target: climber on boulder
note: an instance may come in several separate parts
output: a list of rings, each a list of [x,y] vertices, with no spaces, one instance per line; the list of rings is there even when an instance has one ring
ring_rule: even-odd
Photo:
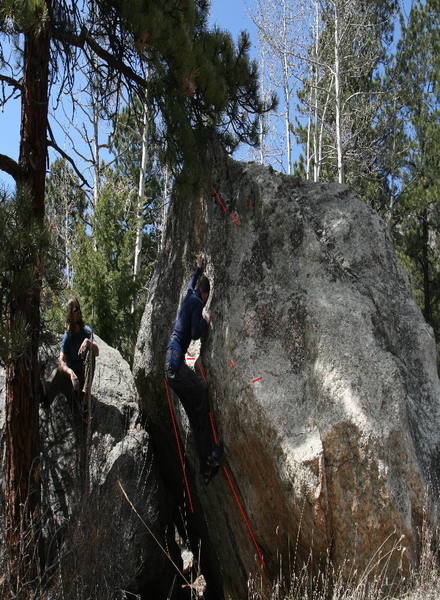
[[[184,358],[191,340],[197,340],[208,331],[211,317],[208,312],[205,319],[202,315],[203,308],[206,304],[210,291],[210,283],[206,276],[202,275],[204,263],[203,259],[200,255],[197,259],[196,268],[190,280],[186,295],[179,308],[178,315],[168,343],[165,364],[165,373],[167,381],[179,398],[188,417],[195,441],[200,461],[200,471],[206,484],[212,479],[219,467],[222,454],[222,447],[213,443],[210,429],[209,412],[208,385],[193,370],[186,365]]]
[[[92,358],[99,356],[99,347],[93,340],[93,336],[92,329],[84,324],[79,301],[77,298],[72,298],[67,302],[65,331],[61,345],[61,350],[59,358],[59,370],[67,375],[70,379],[75,392],[85,392],[85,371],[88,352],[92,351]]]

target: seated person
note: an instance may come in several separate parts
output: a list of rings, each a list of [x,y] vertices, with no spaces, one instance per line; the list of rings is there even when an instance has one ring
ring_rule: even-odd
[[[88,350],[93,353],[93,357],[99,356],[99,347],[92,339],[93,336],[91,327],[85,325],[82,316],[79,300],[77,298],[73,298],[68,301],[66,312],[66,330],[64,334],[61,346],[61,351],[59,359],[59,369],[70,377],[74,391],[85,391],[85,364]]]

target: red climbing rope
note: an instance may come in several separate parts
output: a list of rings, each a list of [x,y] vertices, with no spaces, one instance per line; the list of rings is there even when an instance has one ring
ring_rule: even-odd
[[[213,437],[214,442],[217,446],[218,442],[217,433],[216,431],[213,414],[210,410],[209,414],[211,426]]]
[[[170,396],[166,379],[164,379],[164,382],[168,401],[168,405],[172,422],[181,465],[184,480],[189,502],[191,513],[195,513],[194,509],[186,472],[186,468],[182,450],[181,446],[180,437],[177,428],[175,416]]]
[[[203,368],[201,364],[202,363],[197,362],[195,363],[196,369],[197,367],[199,371],[203,381],[207,382],[207,379]]]
[[[213,195],[215,195],[216,196],[218,201],[221,206],[222,209],[225,214],[227,213],[226,209],[217,191],[215,190],[213,190]]]
[[[264,558],[261,550],[258,544],[252,527],[250,523],[245,510],[239,498],[230,474],[226,466],[223,466],[223,470],[227,479],[230,488],[234,498],[240,511],[241,516],[244,523],[247,529],[250,538],[255,548],[257,553],[260,566],[262,569],[264,566]]]
[[[264,557],[256,539],[256,537],[246,512],[240,500],[236,489],[232,480],[232,476],[226,466],[223,466],[223,471],[226,477],[230,490],[237,505],[242,519],[245,525],[249,537],[257,552],[260,568],[264,568]],[[194,509],[186,472],[186,468],[181,445],[180,437],[178,431],[174,412],[170,396],[166,379],[164,381],[167,396],[168,404],[177,446],[183,475],[191,512],[194,513]],[[213,413],[210,410],[209,415],[213,439],[216,445],[220,442],[215,425]],[[203,378],[206,381],[202,367],[200,370]]]
[[[238,496],[238,494],[232,481],[232,478],[226,466],[222,467],[229,485],[230,489],[238,507],[243,521],[246,527],[249,536],[256,550],[260,566],[262,569],[264,566],[264,558],[261,550],[256,540],[255,534],[247,516],[246,512]],[[214,419],[212,412],[209,412],[211,426],[214,443],[218,445],[218,437]]]

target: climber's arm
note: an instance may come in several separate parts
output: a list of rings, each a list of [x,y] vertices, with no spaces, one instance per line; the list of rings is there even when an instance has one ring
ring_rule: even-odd
[[[204,259],[203,257],[200,253],[197,257],[196,262],[196,268],[189,282],[188,289],[195,289],[198,279],[203,271],[204,265]]]
[[[202,269],[198,268],[196,268],[193,274],[190,279],[188,286],[188,290],[194,290],[196,286],[198,279],[202,272]]]
[[[199,301],[192,311],[191,320],[191,339],[196,340],[198,339],[207,332],[209,328],[208,322],[202,315],[202,307]]]

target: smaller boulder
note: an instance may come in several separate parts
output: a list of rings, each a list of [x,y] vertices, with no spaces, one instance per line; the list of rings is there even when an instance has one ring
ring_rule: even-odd
[[[129,366],[117,351],[95,336],[100,352],[96,365],[91,393],[91,415],[84,414],[79,395],[73,389],[69,378],[57,369],[59,343],[41,350],[43,396],[40,407],[40,432],[42,463],[42,508],[46,555],[46,565],[53,565],[56,575],[50,583],[51,593],[65,597],[122,598],[127,590],[142,597],[153,590],[153,597],[165,597],[173,577],[168,559],[164,556],[153,537],[152,533],[164,544],[163,527],[159,518],[159,506],[164,502],[149,436],[140,421],[136,392]],[[0,393],[4,397],[4,371],[0,368]],[[4,401],[0,408],[0,428],[4,429]]]

